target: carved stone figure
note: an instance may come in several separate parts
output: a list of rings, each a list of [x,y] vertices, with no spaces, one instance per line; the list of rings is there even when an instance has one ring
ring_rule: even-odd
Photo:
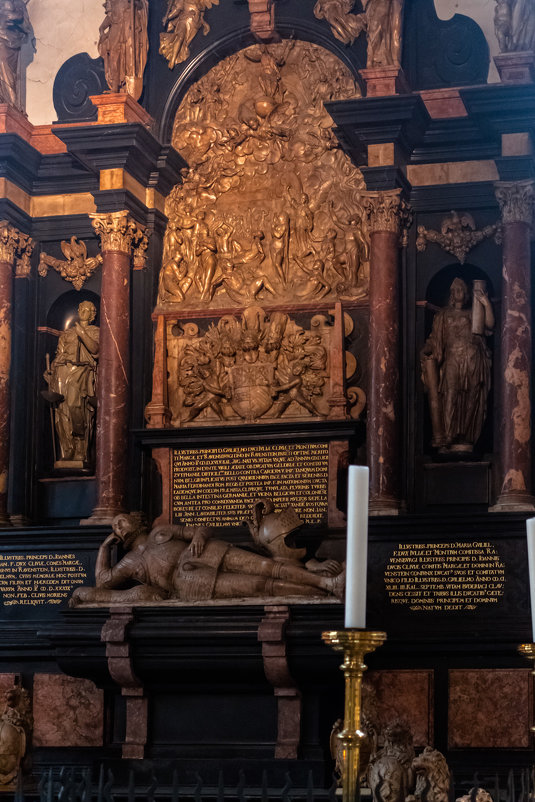
[[[21,763],[25,755],[33,724],[30,698],[27,690],[17,685],[6,692],[4,707],[0,715],[0,790],[6,791],[14,787],[20,770]]]
[[[493,802],[493,798],[486,790],[480,787],[472,787],[468,792],[468,793],[456,799],[456,802]]]
[[[32,29],[27,10],[25,0],[0,0],[0,103],[7,103],[23,111],[20,96],[20,52],[22,47],[29,39],[32,33]]]
[[[260,498],[253,503],[251,516],[245,522],[257,547],[277,561],[291,562],[302,566],[302,561],[306,555],[307,548],[298,548],[292,544],[292,536],[304,523],[299,517],[291,505],[276,513],[273,502],[270,498]],[[326,576],[335,576],[343,572],[343,565],[333,559],[321,560],[311,558],[303,566],[309,571]]]
[[[368,783],[371,788],[374,802],[405,802],[407,795],[413,788],[413,761],[414,757],[413,738],[409,727],[401,721],[395,721],[386,727],[384,734],[384,746],[370,760],[368,768]]]
[[[431,332],[421,352],[423,382],[428,392],[433,432],[432,445],[446,452],[471,452],[480,435],[486,416],[486,407],[491,379],[491,355],[487,347],[485,338],[490,335],[494,326],[494,313],[483,282],[474,281],[472,309],[468,308],[469,292],[466,283],[460,278],[455,278],[451,285],[448,305],[435,315]]]
[[[494,15],[494,21],[495,31],[501,53],[531,51],[535,50],[535,20],[532,0],[497,0]]]
[[[104,7],[106,15],[99,29],[98,51],[104,62],[106,80],[112,92],[124,92],[130,95],[136,100],[141,96],[143,88],[143,76],[146,64],[148,51],[148,0],[105,0]]]
[[[89,301],[83,301],[78,308],[78,319],[60,335],[55,358],[43,375],[50,389],[44,396],[55,405],[55,425],[59,447],[59,459],[55,459],[54,468],[82,468],[88,466],[94,431],[96,403],[96,383],[99,342],[99,327],[91,325],[96,315],[96,307]]]
[[[53,268],[66,280],[72,283],[75,289],[80,290],[85,282],[102,262],[102,255],[98,254],[94,257],[87,257],[87,248],[84,242],[78,240],[76,236],[72,236],[70,242],[61,241],[61,249],[67,261],[57,259],[41,251],[38,271],[40,276],[46,277],[49,267]]]
[[[172,141],[190,166],[183,170],[183,182],[170,191],[165,207],[169,221],[165,235],[160,286],[158,305],[164,308],[225,308],[257,302],[293,303],[336,298],[361,298],[367,294],[368,280],[365,256],[369,239],[360,196],[364,188],[363,178],[332,134],[332,119],[325,113],[324,102],[359,96],[358,87],[346,67],[325,49],[303,41],[287,40],[276,44],[254,45],[222,60],[188,90],[176,116]],[[346,259],[348,280],[340,266]],[[184,6],[174,3],[177,15]]]
[[[219,0],[168,0],[168,6],[163,21],[166,31],[160,35],[160,52],[168,61],[170,69],[174,69],[176,65],[186,60],[189,56],[189,46],[202,26],[205,36],[211,28],[204,19],[204,11],[219,4]]]
[[[403,0],[363,0],[362,4],[366,15],[367,45],[367,67],[369,68],[400,65],[401,50],[402,16]]]
[[[330,24],[333,35],[342,42],[347,45],[351,45],[360,34],[366,28],[366,18],[365,14],[352,14],[351,12],[355,4],[355,0],[317,0],[314,9],[314,15],[319,19],[324,19]]]
[[[407,802],[448,802],[450,794],[451,775],[445,758],[439,751],[427,745],[422,753],[415,758],[412,763],[412,768],[416,776],[414,795],[407,798]]]
[[[77,588],[70,601],[71,606],[87,603],[101,603],[105,604],[173,599],[184,601],[201,601],[211,599],[279,597],[291,596],[318,597],[332,595],[342,599],[346,574],[327,576],[315,574],[298,565],[279,561],[244,550],[224,541],[212,538],[210,529],[198,526],[166,525],[157,526],[149,533],[139,529],[139,521],[123,514],[115,517],[112,525],[113,531],[99,548],[95,570],[96,586]],[[120,542],[127,553],[116,565],[111,566],[111,548]]]

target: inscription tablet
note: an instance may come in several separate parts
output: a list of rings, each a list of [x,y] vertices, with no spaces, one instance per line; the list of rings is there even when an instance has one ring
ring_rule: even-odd
[[[496,549],[489,541],[468,542],[400,544],[390,556],[384,574],[384,581],[390,602],[395,605],[405,606],[412,611],[475,611],[479,606],[496,604],[504,595],[505,585],[505,567]]]
[[[16,554],[0,555],[0,597],[4,607],[23,606],[59,605],[70,595],[74,587],[87,583],[87,574],[81,562],[71,553],[38,553],[34,554]]]
[[[187,449],[174,450],[172,458],[172,517],[175,522],[213,526],[238,526],[250,515],[252,503],[258,498],[265,496],[272,498],[277,509],[292,505],[300,517],[310,525],[324,524],[327,519],[328,501],[329,443],[293,444]]]

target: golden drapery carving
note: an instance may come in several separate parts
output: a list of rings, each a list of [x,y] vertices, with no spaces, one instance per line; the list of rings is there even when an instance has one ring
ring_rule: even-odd
[[[277,44],[253,45],[221,61],[189,89],[176,116],[172,142],[191,166],[183,171],[183,183],[172,190],[167,202],[168,223],[159,283],[158,307],[163,308],[229,307],[268,302],[299,304],[324,299],[355,299],[365,297],[368,289],[369,251],[361,194],[365,186],[360,172],[340,147],[332,132],[332,120],[322,105],[327,101],[357,97],[359,92],[352,75],[333,54],[314,44],[289,40]]]

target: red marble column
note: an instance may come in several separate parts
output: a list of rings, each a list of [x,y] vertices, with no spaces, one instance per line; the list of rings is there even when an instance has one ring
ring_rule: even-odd
[[[535,499],[532,494],[531,440],[532,436],[531,417],[531,283],[530,279],[531,261],[530,235],[535,194],[533,180],[517,182],[501,182],[496,184],[496,196],[501,207],[503,231],[502,308],[500,413],[500,434],[499,443],[501,492],[493,511],[531,511],[535,509]]]
[[[0,228],[0,526],[11,526],[7,510],[7,500],[10,444],[10,386],[12,311],[12,290],[14,269],[17,256],[22,257],[19,264],[24,268],[29,268],[29,259],[33,246],[32,240],[4,221],[0,221]]]
[[[94,229],[101,236],[101,249],[103,258],[100,315],[100,347],[97,383],[96,471],[97,493],[97,504],[91,516],[85,523],[110,523],[115,515],[126,510],[128,451],[130,299],[130,271],[133,246],[144,237],[143,229],[132,220],[125,210],[115,213],[91,215]]]
[[[395,515],[399,512],[400,496],[399,347],[398,261],[399,255],[401,217],[405,207],[400,197],[401,189],[379,192],[367,192],[364,196],[371,242],[369,303],[370,307],[369,350],[370,380],[368,394],[367,441],[368,464],[370,469],[370,515]]]

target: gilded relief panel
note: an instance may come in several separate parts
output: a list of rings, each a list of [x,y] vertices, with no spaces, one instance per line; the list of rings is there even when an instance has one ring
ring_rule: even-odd
[[[357,97],[360,92],[348,69],[331,52],[311,43],[292,40],[276,44],[251,46],[223,60],[187,91],[174,124],[173,144],[190,165],[183,174],[183,183],[174,188],[167,201],[168,224],[159,281],[158,308],[179,309],[243,307],[252,304],[297,304],[338,299],[356,300],[368,295],[369,245],[362,219],[360,194],[364,187],[361,173],[342,150],[332,132],[333,122],[322,105],[327,101]]]

